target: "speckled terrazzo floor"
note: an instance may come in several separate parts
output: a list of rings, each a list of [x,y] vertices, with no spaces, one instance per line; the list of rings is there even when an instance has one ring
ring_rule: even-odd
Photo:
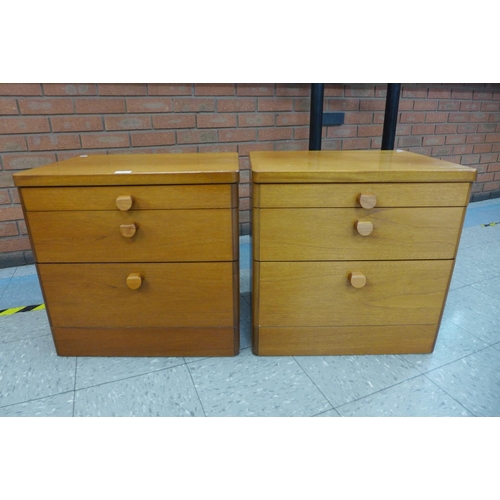
[[[241,353],[235,358],[115,358],[58,357],[55,352],[45,311],[26,312],[0,318],[0,416],[277,416],[328,417],[351,416],[500,416],[500,224],[486,227],[481,225],[500,221],[500,199],[470,204],[468,210],[452,282],[435,351],[427,355],[281,357],[255,357],[250,347],[250,237],[241,237]],[[0,309],[43,303],[34,265],[0,270]]]

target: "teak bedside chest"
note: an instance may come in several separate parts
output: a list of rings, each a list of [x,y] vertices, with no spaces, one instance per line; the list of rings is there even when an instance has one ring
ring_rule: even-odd
[[[314,151],[310,152],[255,152],[250,154],[253,184],[253,351],[259,355],[307,355],[429,353],[433,350],[451,278],[471,185],[477,175],[474,169],[403,151]]]
[[[100,155],[76,158],[18,173],[14,178],[19,191],[57,353],[66,356],[230,356],[239,353],[239,327],[238,156],[232,153],[208,154]]]

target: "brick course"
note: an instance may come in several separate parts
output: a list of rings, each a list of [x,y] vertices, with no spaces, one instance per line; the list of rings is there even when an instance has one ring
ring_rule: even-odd
[[[34,167],[84,154],[215,152],[237,152],[240,157],[240,233],[250,233],[250,191],[249,152],[260,150],[307,150],[309,133],[310,84],[244,84],[146,84],[105,84],[51,83],[47,84],[0,84],[0,249],[12,256],[11,262],[27,262],[31,259],[17,191],[13,185],[11,174],[15,171]],[[478,168],[479,177],[472,190],[472,201],[500,196],[500,84],[403,84],[400,103],[395,147]],[[345,124],[323,128],[323,150],[380,149],[384,117],[386,84],[325,84],[324,111],[345,112]],[[0,266],[10,261],[2,255]]]
[[[51,117],[50,121],[53,132],[72,132],[99,131],[103,130],[103,118],[100,116],[91,115],[87,116],[75,116]]]

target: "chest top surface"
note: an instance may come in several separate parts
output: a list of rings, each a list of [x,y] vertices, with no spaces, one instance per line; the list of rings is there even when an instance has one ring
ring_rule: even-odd
[[[86,155],[13,174],[15,185],[19,187],[64,186],[134,185],[185,184],[216,184],[237,183],[239,178],[238,155],[234,153],[189,153],[184,154],[150,154]]]
[[[414,153],[399,150],[393,151],[363,150],[361,151],[309,151],[251,152],[250,158],[253,182],[258,183],[307,183],[330,182],[473,182],[476,177],[476,169]]]

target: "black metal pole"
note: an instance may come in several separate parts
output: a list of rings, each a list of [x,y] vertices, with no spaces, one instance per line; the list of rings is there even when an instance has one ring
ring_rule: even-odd
[[[311,84],[311,95],[310,118],[309,150],[321,150],[322,131],[323,119],[324,83]]]
[[[393,150],[395,141],[396,130],[401,84],[399,83],[388,83],[387,92],[385,113],[382,140],[381,150]]]

